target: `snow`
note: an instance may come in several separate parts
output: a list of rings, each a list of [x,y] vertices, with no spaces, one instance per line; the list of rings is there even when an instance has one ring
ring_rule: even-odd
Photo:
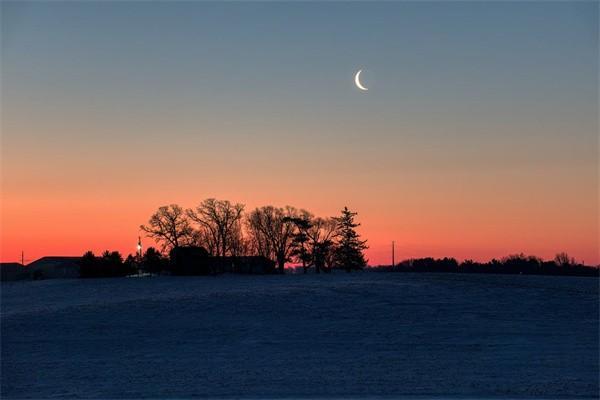
[[[598,371],[598,279],[591,278],[440,274],[371,273],[317,275],[186,277],[158,277],[135,279],[60,280],[3,283],[1,287],[1,398],[92,398],[287,397],[477,398],[486,397],[519,398],[598,397]]]

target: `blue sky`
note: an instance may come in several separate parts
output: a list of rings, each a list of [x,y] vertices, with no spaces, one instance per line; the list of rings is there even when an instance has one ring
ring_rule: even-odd
[[[598,121],[598,2],[582,2],[170,2],[2,2],[3,161],[6,192],[35,187],[52,194],[55,187],[74,196],[91,193],[72,184],[82,177],[73,172],[73,163],[83,164],[80,173],[124,191],[139,170],[145,171],[136,188],[157,203],[168,201],[165,196],[153,195],[151,177],[173,184],[164,169],[147,161],[159,157],[172,163],[182,181],[218,182],[189,194],[199,197],[204,195],[250,197],[246,202],[269,200],[243,184],[249,180],[258,181],[276,203],[296,203],[297,199],[322,212],[331,212],[328,205],[349,201],[367,211],[398,206],[410,210],[411,204],[369,201],[353,186],[358,175],[361,190],[379,199],[399,198],[409,188],[431,198],[433,187],[448,192],[447,184],[458,175],[484,171],[485,175],[467,178],[456,201],[485,191],[490,180],[518,190],[533,186],[542,198],[551,197],[560,183],[583,197],[563,204],[586,211],[568,228],[594,234],[598,227],[585,222],[593,217],[597,183]],[[322,193],[322,201],[298,193],[286,177],[293,173],[299,183]],[[360,68],[369,93],[358,92],[351,79]],[[221,173],[206,172],[224,154],[232,155]],[[559,214],[568,219],[555,203],[544,204],[548,220]],[[392,231],[404,225],[375,223],[382,231]],[[485,204],[494,204],[481,213],[502,207],[489,197]],[[219,182],[245,188],[236,193]],[[121,162],[105,164],[106,154]],[[52,174],[52,186],[42,176]],[[235,170],[246,171],[236,178]]]

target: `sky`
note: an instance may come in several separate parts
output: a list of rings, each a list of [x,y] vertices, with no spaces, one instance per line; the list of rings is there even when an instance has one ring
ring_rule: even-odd
[[[140,227],[159,206],[175,203],[187,208],[211,197],[244,203],[248,209],[268,204],[301,207],[321,216],[337,215],[345,205],[359,213],[360,233],[368,240],[370,265],[390,263],[391,241],[396,241],[396,260],[427,256],[482,260],[523,252],[551,259],[561,250],[588,264],[600,263],[598,229],[598,2],[169,2],[1,2],[1,10],[1,261],[34,260],[45,255],[79,255],[88,250],[116,249],[126,254],[135,252]],[[367,93],[357,89],[352,78],[360,68]]]

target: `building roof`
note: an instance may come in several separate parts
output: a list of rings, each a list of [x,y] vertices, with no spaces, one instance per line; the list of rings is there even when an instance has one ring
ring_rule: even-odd
[[[0,263],[0,268],[16,268],[18,267],[21,268],[25,266],[20,263],[16,262],[4,262]]]
[[[47,264],[51,264],[74,263],[79,263],[82,257],[74,256],[46,256],[32,262],[27,265],[27,267],[34,267]]]

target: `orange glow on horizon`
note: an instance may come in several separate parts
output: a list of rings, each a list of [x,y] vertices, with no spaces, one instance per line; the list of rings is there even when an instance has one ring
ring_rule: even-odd
[[[565,251],[578,260],[595,266],[599,261],[593,226],[586,231],[579,228],[586,222],[582,219],[562,218],[558,215],[552,220],[545,219],[547,209],[512,208],[509,218],[505,213],[489,213],[475,202],[459,208],[449,197],[443,200],[414,203],[411,208],[401,209],[392,217],[385,211],[388,207],[379,207],[362,200],[364,204],[349,207],[359,212],[358,220],[363,225],[358,229],[370,246],[367,255],[370,265],[386,265],[391,263],[391,240],[396,242],[396,261],[420,257],[450,257],[483,261],[521,252],[551,260],[557,252]],[[124,192],[120,197],[109,200],[96,197],[77,202],[69,201],[67,195],[37,201],[32,198],[3,198],[2,248],[1,257],[3,262],[20,261],[22,250],[29,262],[46,255],[80,255],[89,250],[99,253],[105,250],[118,250],[125,256],[136,253],[138,236],[142,236],[143,249],[156,245],[139,231],[139,225],[145,223],[158,206],[169,202],[155,204],[146,196],[139,196],[144,202],[132,199]],[[335,215],[337,210],[327,207],[306,208],[321,216]],[[177,202],[184,207],[191,207],[199,202],[185,201]],[[446,204],[455,213],[447,213],[440,203]],[[256,207],[247,203],[246,210]]]

